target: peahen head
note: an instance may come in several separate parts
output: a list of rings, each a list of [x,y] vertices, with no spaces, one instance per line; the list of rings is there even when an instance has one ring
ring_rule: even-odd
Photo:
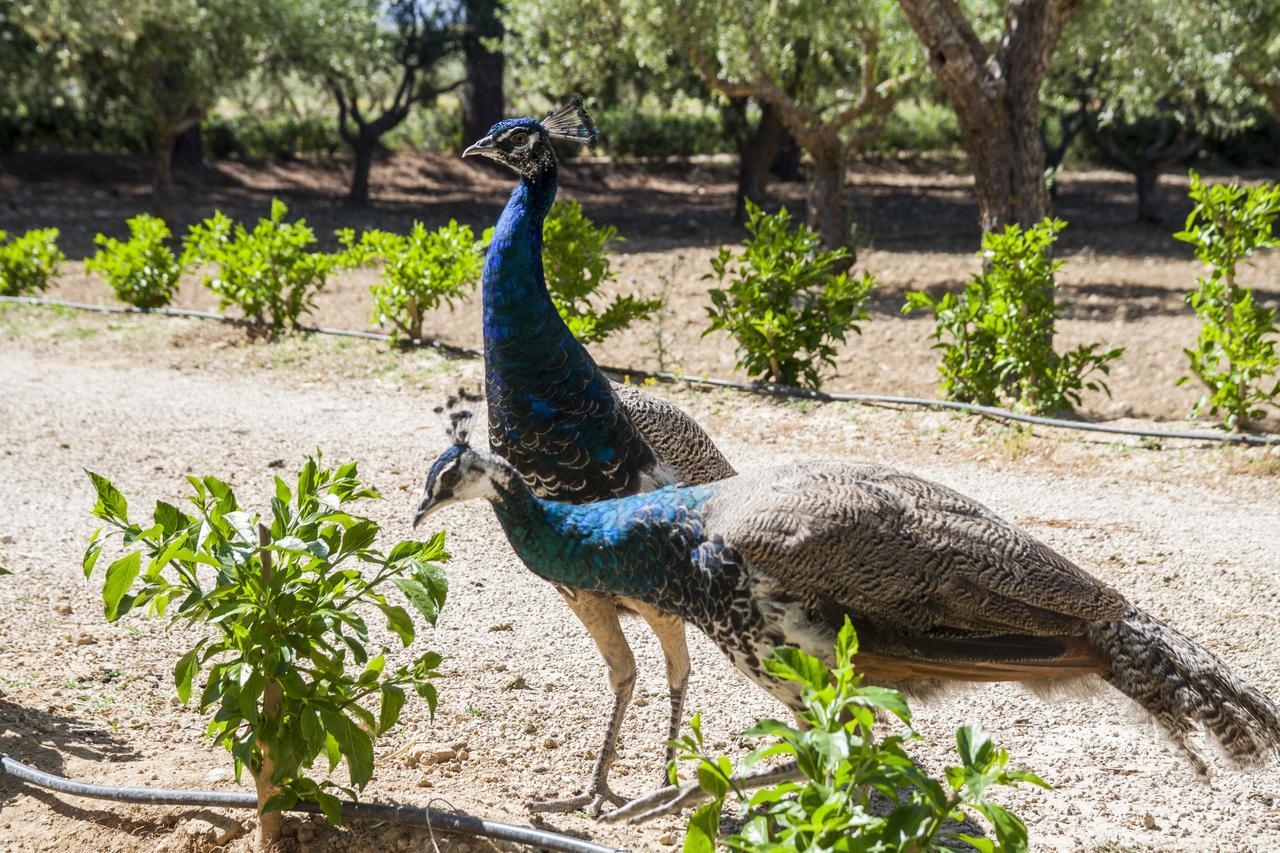
[[[493,454],[473,448],[469,439],[473,415],[468,411],[455,411],[450,413],[450,426],[451,446],[439,455],[429,470],[423,493],[412,522],[415,528],[425,517],[447,505],[477,498],[494,500],[523,485],[515,471],[507,461]]]
[[[576,95],[565,107],[550,113],[541,122],[531,118],[506,119],[495,124],[485,136],[464,150],[462,156],[487,156],[512,168],[525,178],[534,179],[554,168],[555,156],[550,139],[555,137],[573,140],[593,149],[598,139],[598,133],[580,98]]]

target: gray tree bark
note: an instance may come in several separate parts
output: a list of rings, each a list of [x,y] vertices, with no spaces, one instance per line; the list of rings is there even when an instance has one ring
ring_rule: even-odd
[[[921,42],[930,68],[952,102],[975,181],[981,229],[985,232],[1010,224],[1031,225],[1051,214],[1051,204],[1044,178],[1045,158],[1039,132],[1038,113],[1040,88],[1066,20],[1081,6],[1084,0],[1008,0],[1003,35],[992,52],[979,39],[955,0],[898,0],[908,20]]]

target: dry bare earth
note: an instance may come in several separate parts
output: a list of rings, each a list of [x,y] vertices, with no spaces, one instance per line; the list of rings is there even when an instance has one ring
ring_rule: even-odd
[[[389,497],[368,507],[390,541],[410,535],[408,520],[428,462],[444,441],[430,410],[461,382],[477,380],[479,366],[342,339],[290,337],[273,344],[248,342],[237,329],[191,321],[77,315],[7,306],[0,314],[0,509],[0,562],[16,572],[0,581],[0,750],[48,770],[103,783],[229,789],[227,756],[202,744],[202,716],[174,704],[170,669],[194,633],[139,616],[112,627],[103,621],[96,584],[84,584],[78,561],[93,524],[85,466],[108,475],[131,498],[135,514],[185,493],[184,474],[213,473],[233,483],[245,504],[265,507],[276,459],[290,471],[316,446],[333,462],[357,458],[366,477]],[[1164,449],[1021,432],[949,415],[841,405],[812,406],[660,388],[701,420],[739,466],[823,456],[880,460],[915,470],[984,500],[1206,645],[1270,694],[1280,695],[1280,501],[1280,453],[1171,444]],[[452,806],[499,820],[525,822],[524,800],[577,787],[587,772],[610,696],[593,646],[555,593],[518,564],[486,506],[464,504],[433,519],[449,530],[452,593],[439,627],[424,642],[449,656],[434,723],[421,702],[407,706],[404,727],[383,741],[369,799]],[[1057,790],[1014,793],[1003,799],[1028,821],[1036,847],[1051,849],[1272,850],[1280,847],[1280,772],[1219,772],[1205,783],[1145,724],[1130,718],[1123,703],[1104,699],[1044,703],[1012,687],[997,686],[945,697],[917,708],[922,759],[938,770],[948,761],[952,729],[962,721],[983,721],[1020,764],[1041,772]],[[49,796],[0,781],[0,850],[209,850],[209,838],[186,833],[193,817],[232,827],[227,816],[176,809],[122,806]],[[712,746],[739,755],[751,745],[733,734],[777,707],[696,634],[689,710],[702,710]],[[666,705],[659,650],[638,623],[631,625],[641,669],[636,706],[626,721],[614,787],[636,794],[657,782]],[[289,825],[301,850],[431,850],[426,834],[364,827],[339,832],[310,821]],[[679,842],[681,822],[671,817],[640,829],[602,827],[573,814],[550,819],[549,825],[634,849],[669,849]],[[424,743],[455,750],[461,758],[429,766],[406,767],[402,750]]]
[[[1199,324],[1182,299],[1200,271],[1188,247],[1171,239],[1187,211],[1185,177],[1169,176],[1161,186],[1168,222],[1160,226],[1135,223],[1130,178],[1114,172],[1092,171],[1064,174],[1056,213],[1071,222],[1058,247],[1066,266],[1060,276],[1065,317],[1057,328],[1060,348],[1093,341],[1127,349],[1109,378],[1112,394],[1087,393],[1081,413],[1088,418],[1185,419],[1201,388],[1173,384],[1187,369],[1183,348],[1194,344]],[[580,199],[590,217],[620,229],[617,291],[662,296],[668,305],[656,321],[643,322],[594,349],[602,364],[747,378],[736,370],[732,341],[720,333],[704,338],[708,262],[720,247],[742,239],[726,219],[732,200],[731,169],[724,164],[636,167],[574,162],[565,169],[562,196]],[[870,305],[872,319],[842,347],[829,389],[935,396],[937,354],[929,347],[932,321],[922,314],[901,317],[905,291],[958,289],[979,266],[971,181],[944,160],[862,163],[851,172],[848,196],[868,248],[860,253],[858,267],[872,271],[881,283]],[[338,227],[407,229],[415,217],[435,225],[454,216],[479,230],[493,223],[513,181],[507,172],[441,155],[403,155],[379,166],[374,175],[376,206],[354,211],[337,201],[345,186],[341,165],[326,162],[282,164],[218,163],[192,178],[175,211],[182,228],[219,208],[248,223],[265,214],[272,194],[287,199],[294,214],[306,216],[328,246]],[[94,233],[124,237],[125,218],[147,209],[145,165],[131,158],[14,155],[0,160],[0,228],[12,231],[55,224],[63,230],[62,246],[74,260],[92,253]],[[319,298],[315,321],[325,325],[362,327],[370,323],[372,269],[337,275]],[[478,294],[451,313],[440,311],[428,319],[426,331],[451,343],[474,346],[480,343]],[[109,288],[73,262],[49,295],[88,302],[112,302]],[[1244,276],[1263,305],[1280,306],[1280,253],[1271,252]],[[175,303],[182,307],[216,309],[216,299],[191,276]],[[803,188],[785,184],[774,187],[778,201],[799,204]],[[1217,175],[1223,179],[1276,179],[1275,174]],[[1280,417],[1265,425],[1280,430]]]

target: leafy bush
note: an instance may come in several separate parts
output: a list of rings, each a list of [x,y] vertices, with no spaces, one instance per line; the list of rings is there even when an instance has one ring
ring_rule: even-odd
[[[177,288],[184,269],[183,264],[166,245],[172,234],[164,220],[145,214],[127,220],[131,238],[125,243],[98,233],[95,237],[95,244],[101,247],[92,258],[86,261],[86,271],[98,273],[107,279],[119,299],[138,308],[149,309],[167,305]]]
[[[714,114],[658,113],[617,106],[600,114],[598,123],[604,130],[601,141],[602,147],[612,158],[661,159],[669,157],[687,158],[692,156],[736,152],[735,143],[728,135],[720,118]]]
[[[728,289],[710,289],[709,324],[703,335],[723,329],[737,341],[738,365],[750,375],[786,385],[802,384],[816,389],[821,383],[820,361],[834,367],[835,342],[843,342],[848,331],[861,332],[856,322],[867,318],[863,305],[876,280],[869,272],[856,279],[839,270],[852,257],[844,247],[822,252],[819,235],[800,222],[793,227],[789,213],[784,209],[770,216],[748,200],[748,234],[743,252],[735,257],[726,247],[712,261],[714,277],[722,286],[729,278]]]
[[[1203,324],[1195,348],[1185,350],[1194,374],[1209,390],[1194,406],[1193,417],[1206,407],[1213,416],[1221,412],[1227,428],[1243,427],[1265,414],[1264,406],[1275,406],[1280,393],[1280,358],[1277,354],[1276,310],[1255,305],[1252,290],[1237,283],[1237,268],[1257,250],[1280,245],[1273,230],[1280,211],[1280,186],[1271,185],[1246,188],[1233,184],[1207,185],[1192,171],[1190,195],[1195,204],[1182,231],[1173,236],[1193,245],[1197,259],[1209,268],[1209,275],[1197,277],[1198,288],[1186,297]],[[1191,381],[1191,377],[1180,377],[1178,385]]]
[[[278,199],[272,201],[270,219],[260,219],[251,233],[220,212],[190,228],[184,262],[218,264],[218,276],[205,275],[203,284],[218,295],[223,308],[234,305],[240,307],[246,316],[280,330],[287,324],[296,326],[300,316],[313,308],[313,296],[325,285],[328,274],[345,263],[345,257],[309,251],[316,242],[314,233],[304,220],[286,224],[287,206]]]
[[[103,590],[105,613],[111,622],[142,606],[161,617],[176,603],[171,619],[202,627],[205,635],[179,659],[173,672],[178,695],[185,703],[202,668],[207,673],[199,701],[201,712],[215,712],[206,733],[232,753],[237,777],[247,767],[256,781],[260,814],[291,807],[299,799],[315,801],[335,824],[341,817],[335,790],[350,790],[329,780],[318,783],[302,775],[323,754],[331,773],[341,758],[346,760],[351,789],[361,790],[373,775],[372,737],[384,735],[398,720],[408,687],[424,698],[434,714],[439,655],[429,651],[388,672],[386,650],[369,655],[369,629],[356,608],[375,607],[385,616],[387,629],[407,647],[415,638],[415,624],[404,608],[387,600],[381,589],[390,583],[433,625],[448,588],[438,562],[446,559],[443,531],[428,541],[402,541],[385,553],[374,549],[380,526],[348,508],[353,501],[380,496],[360,482],[354,462],[329,471],[318,454],[303,466],[293,490],[277,476],[270,513],[265,517],[242,510],[229,486],[213,477],[191,477],[193,515],[160,500],[149,523],[130,522],[127,499],[103,476],[88,471],[98,497],[92,513],[107,524],[95,532],[83,559],[88,578],[108,540],[119,534],[125,554],[106,568]],[[278,818],[262,820],[265,840],[278,830]]]
[[[944,393],[950,398],[989,406],[1010,402],[1036,412],[1078,406],[1083,389],[1110,392],[1103,380],[1087,378],[1095,372],[1109,374],[1109,362],[1123,354],[1123,348],[1100,351],[1098,344],[1083,344],[1061,355],[1053,349],[1052,331],[1059,312],[1052,296],[1057,285],[1053,276],[1063,262],[1051,260],[1050,251],[1058,233],[1067,225],[1063,220],[1048,219],[1025,230],[1015,224],[983,236],[981,253],[986,269],[969,281],[960,297],[948,292],[937,300],[923,292],[908,292],[904,314],[920,308],[932,311],[938,323],[932,335],[943,355],[939,368]]]
[[[346,147],[335,123],[327,117],[315,116],[261,116],[241,114],[233,116],[213,116],[202,124],[202,141],[210,157],[221,159],[247,159],[258,158],[287,160],[306,155],[335,155]]]
[[[592,298],[603,284],[615,279],[606,245],[617,238],[617,229],[611,226],[597,227],[584,215],[578,201],[554,203],[545,221],[543,257],[548,289],[559,313],[575,336],[584,343],[599,342],[615,332],[628,327],[633,321],[647,317],[663,305],[660,299],[640,299],[630,295],[616,297],[601,312],[592,307]]]
[[[23,236],[10,239],[7,232],[0,230],[0,294],[13,296],[42,291],[48,286],[49,279],[54,276],[65,257],[57,246],[58,228],[28,230]]]
[[[754,814],[740,831],[721,840],[732,850],[952,850],[959,841],[982,851],[1026,851],[1028,839],[1026,826],[1018,817],[985,797],[990,787],[1026,782],[1048,788],[1047,784],[1029,771],[1006,769],[1008,756],[979,725],[961,726],[956,733],[960,765],[945,767],[945,785],[931,777],[904,752],[903,743],[919,737],[910,729],[911,711],[898,690],[861,685],[853,666],[858,638],[847,620],[837,639],[834,669],[793,647],[776,648],[764,664],[773,677],[800,685],[805,709],[798,715],[807,728],[801,730],[776,720],[762,720],[742,735],[776,737],[779,741],[752,752],[743,762],[744,768],[763,758],[780,754],[798,763],[804,781],[787,781],[749,795],[737,788],[728,759],[706,755],[697,715],[692,724],[693,734],[675,742],[681,758],[698,762],[698,784],[714,800],[692,815],[684,847],[685,853],[713,853],[724,801],[732,791]],[[957,831],[968,807],[986,816],[994,829],[995,841]],[[899,718],[908,727],[905,734],[878,738],[873,731],[876,713]],[[873,793],[888,801],[889,810],[871,804]]]
[[[482,241],[476,241],[471,228],[452,220],[445,226],[429,233],[420,222],[415,222],[411,233],[406,236],[378,230],[365,231],[358,242],[351,228],[338,232],[339,241],[349,247],[351,260],[361,263],[376,259],[384,262],[380,279],[371,289],[375,301],[374,321],[381,325],[391,322],[395,339],[422,340],[424,314],[443,303],[450,306],[475,285],[483,270],[484,256],[483,248],[491,233],[487,230]]]

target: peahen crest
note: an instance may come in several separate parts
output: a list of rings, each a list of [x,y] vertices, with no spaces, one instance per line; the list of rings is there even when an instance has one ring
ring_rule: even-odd
[[[475,419],[475,412],[466,405],[479,402],[483,399],[480,395],[460,387],[455,394],[448,397],[445,405],[435,407],[436,414],[446,414],[448,422],[446,430],[455,446],[468,446],[471,432]]]
[[[549,113],[540,123],[549,135],[574,141],[584,144],[590,149],[594,149],[599,139],[598,131],[583,105],[583,98],[579,95],[573,95],[565,106]]]

